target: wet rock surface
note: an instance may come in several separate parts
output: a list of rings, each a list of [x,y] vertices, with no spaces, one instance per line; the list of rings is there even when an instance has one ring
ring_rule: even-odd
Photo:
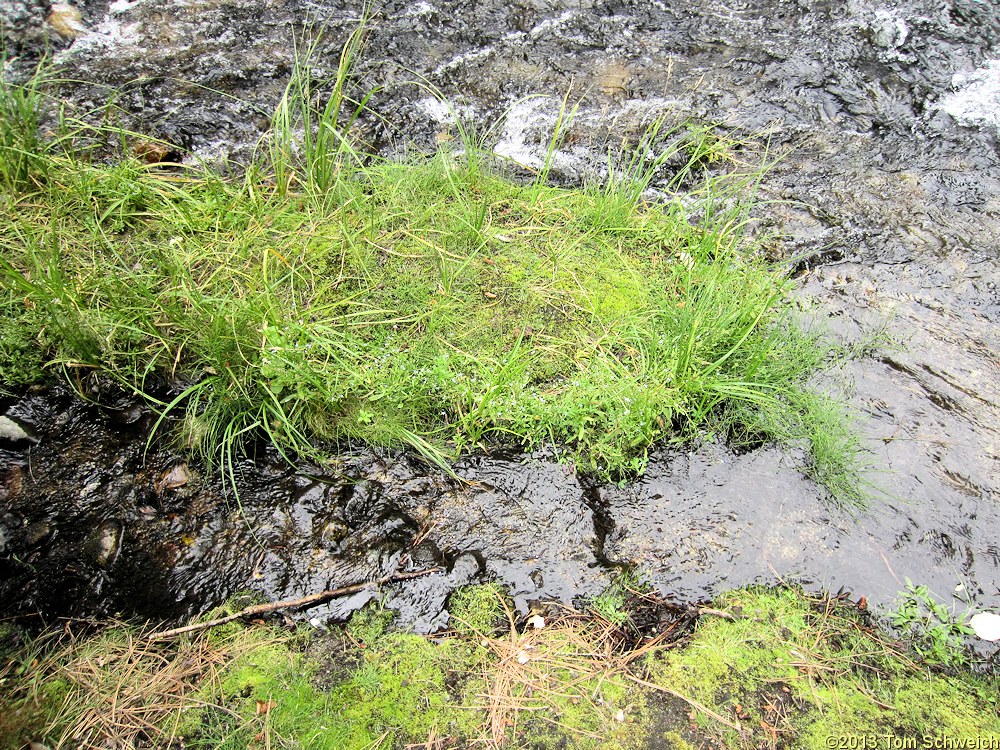
[[[566,90],[581,101],[573,135],[557,156],[553,177],[570,185],[599,170],[606,147],[661,115],[716,124],[735,137],[767,138],[772,152],[785,154],[764,179],[765,225],[780,232],[801,282],[801,305],[847,338],[881,322],[904,345],[850,366],[851,396],[882,472],[872,477],[888,494],[856,519],[829,507],[820,491],[796,471],[802,459],[767,448],[739,456],[716,444],[656,455],[646,476],[623,486],[592,487],[547,457],[471,457],[458,470],[468,485],[436,475],[406,456],[346,455],[333,470],[290,469],[263,449],[239,466],[239,503],[219,477],[175,474],[186,458],[165,448],[142,456],[151,420],[131,403],[86,408],[61,391],[9,398],[0,410],[41,440],[37,445],[0,443],[0,595],[6,611],[123,612],[158,618],[190,616],[245,588],[277,600],[437,563],[447,572],[390,586],[388,601],[421,630],[437,627],[450,588],[483,576],[508,584],[519,603],[597,593],[620,564],[636,564],[664,595],[690,601],[750,581],[796,580],[865,593],[872,605],[886,605],[908,576],[946,598],[961,583],[977,608],[1000,608],[1000,363],[1000,272],[1000,130],[995,73],[1000,55],[1000,6],[969,0],[894,3],[891,7],[857,2],[524,2],[386,3],[373,18],[357,86],[386,85],[372,103],[395,127],[369,122],[364,133],[377,148],[428,147],[454,130],[447,109],[411,81],[421,74],[482,129],[496,121],[496,151],[529,165],[540,156]],[[16,55],[11,71],[27,71],[47,37],[58,63],[82,81],[63,92],[86,109],[114,97],[135,130],[174,142],[186,160],[248,158],[288,78],[294,38],[309,26],[326,28],[314,62],[321,73],[335,68],[341,42],[358,21],[355,6],[337,2],[88,2],[77,5],[82,30],[72,38],[50,28],[51,5],[5,0],[0,7]],[[310,616],[342,616],[362,600],[328,604]],[[110,529],[119,529],[116,546],[99,561]]]

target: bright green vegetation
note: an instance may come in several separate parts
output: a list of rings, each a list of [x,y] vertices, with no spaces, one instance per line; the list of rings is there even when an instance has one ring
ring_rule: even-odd
[[[63,117],[51,141],[37,136],[44,83],[0,88],[0,279],[0,381],[10,385],[38,379],[43,366],[64,369],[75,380],[93,371],[138,391],[179,419],[184,439],[211,462],[226,464],[241,442],[264,434],[291,457],[354,438],[387,446],[410,446],[438,463],[477,446],[499,443],[528,448],[551,443],[582,469],[608,478],[643,471],[651,444],[718,434],[741,446],[769,440],[805,446],[810,457],[806,470],[844,504],[861,503],[857,444],[842,407],[806,384],[839,350],[796,324],[788,304],[789,280],[765,259],[749,218],[760,167],[740,169],[730,145],[704,128],[651,125],[624,155],[611,158],[609,178],[573,191],[547,185],[548,164],[529,182],[512,180],[511,169],[460,126],[461,148],[395,161],[363,153],[350,137],[362,106],[345,97],[357,36],[346,47],[339,75],[319,92],[302,62],[255,159],[234,179],[197,167],[150,165],[129,155],[145,150],[140,136]],[[667,181],[669,193],[653,205],[641,197],[655,176]],[[724,154],[733,161],[727,174],[712,176],[705,167]],[[553,149],[569,126],[563,117]]]
[[[966,637],[974,634],[974,630],[966,623],[972,611],[958,615],[932,594],[928,587],[914,584],[907,578],[906,587],[897,597],[897,607],[889,614],[889,621],[896,630],[907,636],[917,653],[928,662],[949,666],[961,666],[968,663],[968,656],[961,647]]]
[[[477,711],[463,707],[461,694],[450,691],[447,685],[454,671],[473,671],[484,649],[456,639],[435,645],[427,639],[398,632],[382,633],[364,652],[346,638],[335,637],[316,644],[308,655],[301,647],[310,639],[267,627],[244,628],[236,624],[173,646],[149,645],[131,627],[115,626],[92,638],[62,639],[33,666],[34,651],[23,654],[5,670],[1,701],[9,709],[0,719],[0,739],[5,747],[17,747],[32,738],[56,747],[92,747],[114,739],[127,746],[147,737],[160,747],[167,738],[193,748],[299,747],[342,750],[398,746],[399,740],[455,735],[474,736],[478,725]]]
[[[648,585],[641,580],[638,573],[630,569],[626,569],[619,572],[614,578],[612,582],[602,593],[591,598],[588,603],[590,609],[598,616],[604,620],[618,627],[623,627],[627,626],[631,618],[630,612],[636,596],[648,589]]]
[[[458,633],[469,636],[493,636],[499,628],[508,624],[508,616],[514,609],[502,587],[496,583],[465,586],[452,594],[448,602],[448,607],[451,625]]]
[[[216,692],[205,695],[217,704],[224,696],[226,711],[206,707],[200,716],[187,716],[187,726],[180,727],[187,747],[222,748],[246,748],[256,736],[269,736],[272,742],[318,749],[340,750],[395,746],[400,739],[425,741],[430,737],[473,736],[477,728],[478,712],[462,707],[461,694],[447,689],[452,672],[473,670],[482,650],[459,640],[447,640],[438,645],[418,636],[391,632],[376,640],[339,679],[324,687],[317,678],[317,665],[286,642],[255,650],[232,664],[223,676]]]
[[[909,738],[936,737],[1000,737],[1000,694],[996,681],[958,673],[951,675],[936,673],[909,658],[900,645],[869,624],[854,607],[825,600],[812,600],[793,590],[754,589],[729,592],[716,605],[719,609],[739,614],[739,620],[703,617],[690,644],[683,649],[655,654],[648,663],[651,681],[669,686],[740,725],[739,730],[723,725],[696,711],[696,734],[706,733],[729,747],[825,747],[826,737],[878,736],[877,748],[893,747],[891,738]]]
[[[881,737],[876,747],[892,747],[891,738],[1000,737],[1000,690],[997,681],[958,670],[943,674],[913,660],[851,604],[807,597],[796,590],[749,589],[727,594],[713,605],[736,619],[704,614],[691,635],[672,645],[627,646],[609,622],[573,613],[548,618],[544,628],[506,626],[494,633],[461,633],[432,640],[392,629],[391,613],[374,606],[361,611],[345,628],[328,634],[286,631],[276,627],[228,625],[168,643],[144,641],[139,631],[119,623],[89,634],[69,628],[27,641],[9,626],[0,636],[0,743],[11,748],[32,740],[60,747],[182,743],[191,748],[299,747],[320,748],[400,748],[409,745],[554,748],[566,747],[611,750],[651,747],[824,748],[827,736]],[[458,599],[468,620],[496,621],[498,596],[494,586],[480,586]]]

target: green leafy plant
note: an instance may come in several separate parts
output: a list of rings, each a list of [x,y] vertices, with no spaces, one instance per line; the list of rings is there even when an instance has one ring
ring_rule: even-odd
[[[601,593],[591,598],[588,603],[591,610],[607,621],[621,628],[630,623],[629,602],[649,588],[634,570],[626,569],[616,575],[610,586]]]
[[[928,662],[950,667],[966,666],[970,660],[965,638],[975,633],[967,623],[969,612],[957,616],[954,607],[949,608],[933,594],[927,586],[914,584],[906,577],[906,588],[898,594],[896,607],[890,612],[888,618],[893,627],[907,638],[917,653]]]

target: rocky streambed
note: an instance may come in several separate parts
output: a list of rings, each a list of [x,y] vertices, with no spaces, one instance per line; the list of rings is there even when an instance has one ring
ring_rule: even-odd
[[[364,135],[375,148],[427,148],[454,136],[454,112],[492,133],[495,151],[530,166],[542,157],[565,92],[581,103],[570,136],[555,157],[553,178],[574,185],[600,169],[607,145],[660,115],[710,124],[783,155],[763,180],[764,226],[782,233],[803,309],[847,339],[882,324],[898,345],[882,348],[842,373],[878,470],[870,476],[884,493],[857,518],[835,509],[797,470],[803,458],[767,447],[738,455],[719,442],[657,453],[644,477],[622,485],[594,485],[546,455],[478,455],[458,465],[459,483],[404,455],[349,452],[331,467],[289,467],[263,445],[236,468],[237,491],[158,442],[145,448],[156,415],[96,384],[80,383],[89,404],[60,389],[6,395],[1,410],[14,424],[0,440],[0,590],[4,613],[97,614],[120,612],[152,618],[188,617],[248,588],[278,600],[385,575],[398,567],[442,566],[446,572],[390,586],[387,602],[419,631],[442,625],[447,594],[462,583],[493,577],[508,586],[519,604],[599,593],[620,566],[634,566],[667,598],[687,603],[748,582],[790,580],[863,594],[875,605],[888,605],[907,578],[981,609],[1000,609],[1000,394],[998,269],[1000,227],[1000,7],[966,0],[934,3],[654,2],[385,3],[373,14],[358,86],[383,86],[371,103],[385,118],[364,123]],[[172,142],[184,161],[244,159],[251,153],[289,76],[296,37],[323,28],[314,63],[332,72],[345,36],[359,23],[355,6],[333,2],[88,2],[75,6],[2,1],[13,76],[30,69],[47,43],[67,78],[61,94],[86,110],[114,98],[131,129]],[[311,609],[309,617],[343,616],[372,594]]]

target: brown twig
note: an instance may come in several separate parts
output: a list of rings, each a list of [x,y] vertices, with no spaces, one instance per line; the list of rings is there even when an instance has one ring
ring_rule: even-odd
[[[740,620],[740,616],[728,612],[707,607],[697,607],[695,611],[698,616],[712,616],[721,618],[732,621]]]
[[[249,606],[234,614],[207,621],[153,633],[146,636],[146,641],[156,641],[225,624],[241,618],[264,614],[283,609],[313,606],[334,598],[351,595],[391,582],[411,579],[441,571],[440,567],[433,567],[422,570],[409,572],[396,572],[375,581],[353,584],[336,589],[326,590],[296,599]]]

